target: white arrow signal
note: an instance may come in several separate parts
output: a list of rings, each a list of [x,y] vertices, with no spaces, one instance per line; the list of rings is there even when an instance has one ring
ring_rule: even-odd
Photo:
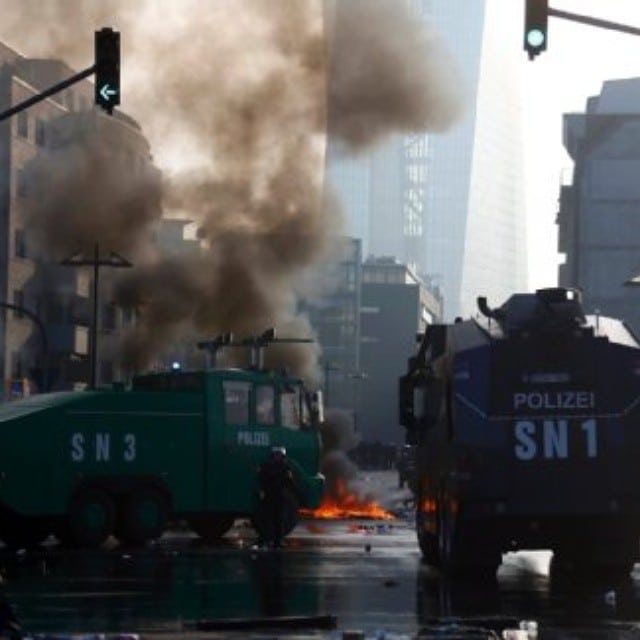
[[[114,89],[112,89],[108,83],[101,88],[99,92],[101,96],[105,101],[109,102],[111,96],[117,95],[118,91]]]

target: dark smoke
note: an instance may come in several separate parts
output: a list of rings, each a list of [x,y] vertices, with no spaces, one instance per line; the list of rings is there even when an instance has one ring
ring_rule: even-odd
[[[55,260],[68,257],[71,252],[92,255],[94,243],[99,242],[104,252],[114,251],[128,255],[135,254],[139,244],[148,239],[151,225],[162,215],[160,174],[153,170],[133,172],[122,159],[110,138],[108,128],[88,129],[73,126],[77,116],[69,116],[69,122],[63,124],[72,126],[73,135],[48,153],[39,155],[24,167],[31,196],[26,201],[26,220],[31,242],[37,252]]]
[[[330,135],[342,141],[349,150],[357,151],[376,143],[393,132],[442,131],[450,127],[461,115],[463,103],[460,77],[455,63],[438,35],[416,16],[410,13],[408,3],[395,0],[327,0],[327,18],[332,27],[329,33],[330,49],[328,118]]]
[[[353,417],[348,412],[338,409],[330,408],[325,410],[325,421],[321,427],[321,432],[323,448],[323,453],[321,463],[321,472],[325,475],[326,485],[326,494],[330,497],[337,498],[341,497],[339,483],[346,483],[347,488],[357,477],[357,467],[349,458],[347,453],[358,445],[359,439],[355,431]]]
[[[165,173],[165,207],[199,223],[206,248],[200,256],[139,261],[117,289],[120,304],[138,310],[140,324],[123,345],[123,359],[128,367],[142,368],[175,337],[191,334],[210,336],[218,332],[255,333],[275,325],[283,336],[288,329],[306,337],[312,333],[304,318],[296,316],[298,275],[326,257],[343,230],[335,205],[327,199],[323,177],[327,129],[349,149],[361,149],[397,131],[442,130],[459,114],[458,79],[439,73],[452,68],[436,37],[411,18],[404,2],[388,0],[343,0],[337,3],[306,0],[218,0],[214,2],[151,0],[133,3],[122,0],[0,0],[3,17],[0,36],[28,55],[61,57],[78,69],[92,63],[92,29],[110,25],[123,32],[123,108],[139,120],[150,137]],[[82,221],[80,213],[97,207],[95,192],[123,193],[122,200],[108,201],[114,226],[126,226],[130,245],[143,244],[157,205],[157,192],[145,183],[115,190],[115,178],[101,172],[100,152],[67,150],[71,155],[60,166],[80,168],[77,178],[70,170],[53,171],[50,182],[55,195],[31,219],[40,236],[66,252],[94,243],[97,234],[119,249],[120,233],[97,225],[98,220]],[[285,363],[311,376],[316,352],[302,346],[281,350]]]
[[[256,273],[251,267],[251,247],[247,250],[243,244],[221,241],[223,249],[218,253],[215,249],[201,254],[164,260],[137,269],[129,276],[120,280],[116,290],[116,297],[125,308],[134,308],[145,319],[145,323],[125,336],[122,351],[124,367],[131,370],[140,369],[177,334],[213,336],[230,330],[239,338],[257,334],[270,327],[277,327],[279,337],[313,337],[313,332],[305,316],[295,315],[295,297],[286,281],[281,283],[272,273]],[[312,380],[317,380],[317,345],[288,345],[271,345],[267,350],[265,364],[275,367],[287,366],[291,370]],[[237,247],[237,253],[227,253],[231,247]],[[252,235],[247,240],[256,240]]]

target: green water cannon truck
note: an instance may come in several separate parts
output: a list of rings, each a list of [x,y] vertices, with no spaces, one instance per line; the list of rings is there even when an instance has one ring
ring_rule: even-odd
[[[262,368],[262,349],[279,340],[271,330],[256,338],[234,343],[229,334],[198,345],[209,353],[210,365],[202,371],[171,370],[135,376],[127,387],[42,394],[0,406],[0,538],[9,546],[32,546],[52,534],[69,545],[81,547],[99,547],[111,536],[126,545],[139,545],[162,535],[171,522],[185,522],[205,540],[217,540],[229,530],[237,518],[248,518],[260,534],[265,524],[261,521],[256,488],[256,470],[274,446],[285,447],[296,477],[297,492],[288,496],[285,528],[288,533],[295,527],[298,508],[317,508],[322,498],[324,480],[320,472],[321,441],[318,426],[323,414],[321,392],[308,392],[301,378]],[[219,368],[214,364],[218,350],[231,346],[246,346],[252,351],[252,365],[246,368]]]

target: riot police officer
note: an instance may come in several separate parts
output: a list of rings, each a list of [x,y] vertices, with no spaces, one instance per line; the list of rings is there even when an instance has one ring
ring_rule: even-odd
[[[282,546],[282,540],[286,532],[285,527],[286,510],[290,505],[291,497],[297,494],[294,475],[286,455],[285,447],[278,446],[273,448],[269,457],[258,469],[258,483],[259,497],[261,502],[260,509],[263,517],[262,526],[262,540],[258,543],[278,549]]]

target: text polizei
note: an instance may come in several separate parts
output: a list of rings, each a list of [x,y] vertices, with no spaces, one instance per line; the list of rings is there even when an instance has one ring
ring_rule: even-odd
[[[519,409],[526,408],[532,410],[578,410],[593,409],[595,406],[595,393],[587,391],[560,390],[558,391],[548,391],[516,392],[513,396],[513,409]]]

